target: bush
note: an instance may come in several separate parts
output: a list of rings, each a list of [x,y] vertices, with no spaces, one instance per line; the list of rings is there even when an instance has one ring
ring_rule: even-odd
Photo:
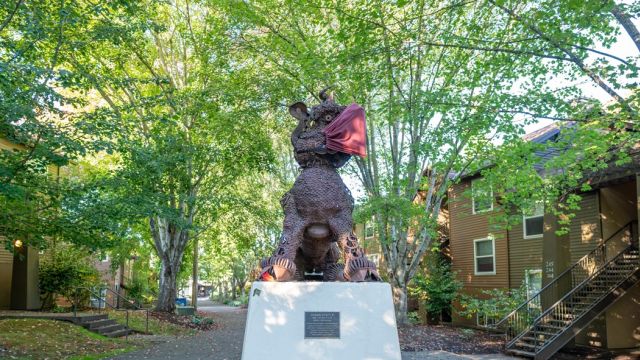
[[[527,300],[527,292],[525,286],[515,289],[502,289],[482,290],[479,297],[469,296],[461,296],[460,303],[462,310],[458,313],[469,318],[479,314],[493,321],[498,321],[503,318],[518,307],[522,303]]]
[[[462,288],[462,283],[456,279],[455,273],[451,272],[449,264],[441,260],[439,261],[435,260],[429,263],[426,275],[417,275],[413,280],[412,285],[409,289],[411,295],[415,296],[425,304],[425,307],[429,315],[434,315],[439,319],[442,311],[450,308],[451,304],[458,296],[458,291]]]
[[[409,323],[413,325],[421,324],[420,323],[420,317],[417,311],[411,311],[407,313],[407,318]]]
[[[55,301],[57,295],[64,296],[68,301],[77,305],[88,302],[90,294],[86,289],[95,287],[99,282],[100,277],[98,271],[83,257],[76,251],[69,250],[56,254],[41,264],[39,270],[39,285],[43,300],[43,309],[52,309],[56,306]]]

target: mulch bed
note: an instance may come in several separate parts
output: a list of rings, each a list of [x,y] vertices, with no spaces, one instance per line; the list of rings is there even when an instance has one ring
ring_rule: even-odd
[[[479,330],[461,328],[445,325],[410,325],[398,327],[399,338],[402,351],[433,351],[442,350],[454,353],[475,354],[493,354],[502,352],[504,341],[502,335],[496,334],[492,334]]]
[[[159,320],[169,322],[188,329],[193,329],[201,331],[206,331],[214,329],[220,325],[215,320],[211,313],[196,312],[196,318],[201,320],[199,321],[194,321],[194,316],[184,316],[162,312],[157,312],[153,311],[149,312],[149,316]],[[207,321],[206,319],[211,319],[211,321]]]

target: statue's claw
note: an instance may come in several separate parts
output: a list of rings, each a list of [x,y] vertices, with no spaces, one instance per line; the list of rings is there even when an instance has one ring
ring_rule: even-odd
[[[372,281],[380,281],[380,278],[376,270],[376,265],[371,261],[365,258],[359,258],[355,259],[352,259],[345,268],[344,278],[351,282]]]
[[[272,256],[272,257],[265,259],[261,262],[262,270],[259,280],[264,281],[288,281],[294,279],[296,272],[296,265],[290,260],[285,258]]]

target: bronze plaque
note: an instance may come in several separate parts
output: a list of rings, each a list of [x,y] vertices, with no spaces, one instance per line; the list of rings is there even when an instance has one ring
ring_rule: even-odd
[[[340,312],[305,312],[305,339],[340,339]]]

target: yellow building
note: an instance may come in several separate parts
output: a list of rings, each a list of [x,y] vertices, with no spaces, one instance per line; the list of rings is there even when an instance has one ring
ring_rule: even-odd
[[[40,308],[40,299],[38,285],[38,271],[39,255],[38,250],[27,246],[17,247],[15,254],[5,249],[4,245],[5,241],[1,241],[3,246],[0,246],[0,309],[19,309],[28,310]],[[26,149],[22,146],[11,142],[0,137],[0,151],[18,151]]]

